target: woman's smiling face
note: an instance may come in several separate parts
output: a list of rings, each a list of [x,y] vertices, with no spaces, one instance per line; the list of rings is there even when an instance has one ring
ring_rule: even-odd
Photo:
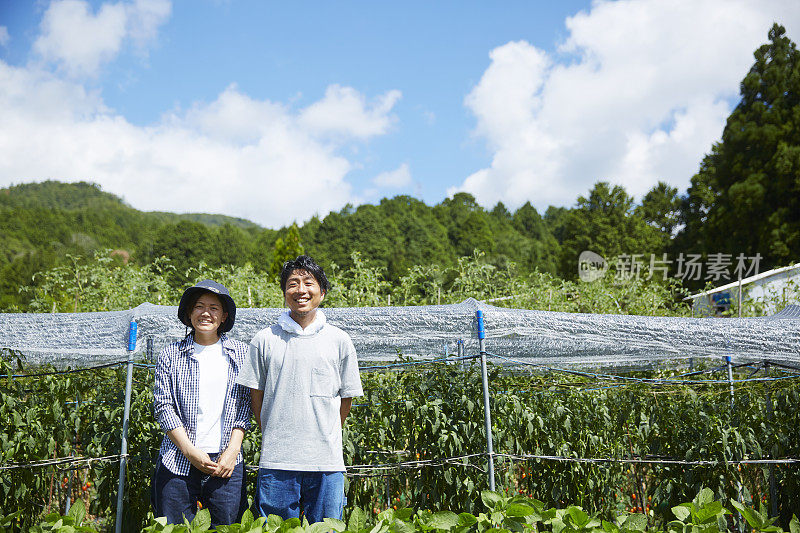
[[[211,293],[203,293],[196,301],[190,313],[190,320],[196,332],[201,333],[216,333],[218,329],[227,318],[228,314],[225,310],[219,297]]]

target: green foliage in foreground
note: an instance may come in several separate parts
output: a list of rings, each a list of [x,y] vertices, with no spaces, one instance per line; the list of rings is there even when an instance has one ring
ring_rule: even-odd
[[[670,509],[692,497],[703,486],[711,488],[717,500],[741,499],[749,506],[776,504],[783,528],[800,506],[800,471],[794,463],[773,468],[777,487],[774,500],[768,499],[770,466],[729,464],[724,461],[800,456],[800,411],[800,384],[797,379],[736,384],[733,410],[727,384],[600,384],[581,377],[542,373],[513,373],[490,367],[490,387],[495,453],[591,458],[664,457],[720,462],[704,466],[600,464],[499,457],[495,461],[497,489],[505,496],[537,497],[549,508],[576,504],[588,513],[608,517],[640,509],[662,526],[672,519]],[[487,487],[483,412],[478,368],[438,364],[414,372],[362,372],[365,396],[357,401],[343,430],[346,465],[389,464],[390,470],[358,470],[369,477],[347,477],[347,501],[376,516],[388,508],[458,509],[475,514],[482,508],[481,490]],[[0,378],[0,436],[0,464],[7,466],[69,456],[100,457],[119,453],[124,386],[124,368],[87,371],[65,376]],[[77,469],[27,468],[0,471],[0,501],[4,512],[21,510],[24,525],[29,528],[49,513],[63,508],[67,496],[85,502],[91,515],[113,523],[119,463],[96,461],[89,465],[79,464]],[[129,434],[129,453],[123,522],[134,532],[144,525],[149,511],[149,486],[158,445],[163,436],[152,414],[152,373],[146,368],[135,368]],[[260,434],[253,430],[247,434],[242,448],[247,464],[257,464]],[[0,361],[0,375],[23,372]],[[671,372],[653,371],[638,376],[670,378]],[[443,465],[440,459],[478,454]]]
[[[457,303],[469,298],[488,301],[499,306],[558,311],[669,316],[688,316],[691,310],[681,299],[686,293],[677,282],[655,278],[647,279],[647,273],[627,279],[617,279],[611,271],[602,279],[589,283],[565,281],[543,272],[521,273],[512,262],[500,268],[487,261],[485,254],[476,250],[472,255],[459,258],[454,266],[446,267],[436,264],[412,267],[394,283],[386,282],[386,271],[355,252],[351,254],[352,266],[345,269],[332,264],[327,273],[333,287],[323,302],[326,307],[397,306],[431,305]],[[68,256],[68,263],[37,273],[34,284],[20,288],[30,301],[24,311],[43,312],[79,312],[125,310],[146,302],[164,305],[176,305],[185,286],[174,286],[172,279],[177,275],[192,284],[203,279],[214,279],[227,287],[239,307],[284,307],[283,299],[276,276],[255,270],[252,265],[211,267],[203,262],[180,273],[169,259],[161,258],[143,267],[123,262],[111,255],[109,250],[102,250],[91,256]]]
[[[467,512],[457,513],[450,511],[415,511],[409,508],[389,509],[371,518],[359,508],[353,509],[347,522],[326,518],[323,522],[312,524],[296,518],[284,520],[274,515],[256,518],[247,509],[240,523],[212,528],[210,515],[207,509],[200,510],[191,522],[185,519],[183,524],[167,524],[164,517],[152,519],[142,532],[189,533],[212,531],[223,533],[367,533],[419,533],[438,532],[465,533],[492,531],[499,533],[523,532],[582,533],[650,533],[659,531],[645,513],[619,513],[611,522],[586,512],[579,506],[546,509],[544,503],[534,499],[516,496],[509,498],[495,492],[483,491],[480,496],[486,511],[475,515]],[[671,508],[674,518],[665,529],[671,533],[721,533],[729,531],[739,531],[732,518],[733,513],[723,506],[723,502],[714,500],[712,491],[703,488],[692,501]],[[82,501],[78,501],[65,516],[54,512],[40,524],[30,529],[31,533],[48,532],[98,532],[93,527],[82,525],[87,511]],[[784,531],[761,513],[731,499],[730,503],[754,533],[780,533]],[[0,532],[13,526],[18,512],[4,517],[0,514]],[[791,533],[800,533],[800,523],[795,514],[789,525]]]

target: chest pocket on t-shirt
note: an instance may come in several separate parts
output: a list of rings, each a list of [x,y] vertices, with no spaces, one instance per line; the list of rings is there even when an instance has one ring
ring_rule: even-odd
[[[311,371],[310,396],[323,397],[330,397],[334,396],[334,387],[332,371],[330,369],[322,367],[312,368]]]

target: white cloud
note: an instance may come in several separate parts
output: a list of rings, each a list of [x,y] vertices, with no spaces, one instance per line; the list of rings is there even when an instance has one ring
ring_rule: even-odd
[[[447,193],[463,190],[473,193],[484,206],[502,201],[513,208],[530,199],[540,210],[550,205],[570,205],[600,179],[624,185],[630,194],[642,196],[660,179],[684,190],[714,141],[719,138],[740,82],[753,62],[753,51],[767,40],[767,32],[774,21],[781,22],[795,42],[800,36],[800,4],[792,0],[757,2],[742,0],[621,0],[616,2],[600,1],[566,21],[568,36],[557,54],[551,56],[524,41],[508,43],[491,51],[491,63],[464,102],[477,119],[474,135],[486,142],[493,154],[491,165],[475,172]]]
[[[397,169],[381,173],[372,180],[375,185],[386,188],[400,188],[408,186],[412,183],[412,179],[408,163],[403,163]]]
[[[364,96],[351,87],[344,87],[337,85],[331,85],[327,89],[323,99],[308,106],[300,115],[300,122],[308,129],[320,135],[335,136],[343,135],[348,137],[365,139],[373,136],[385,134],[396,119],[389,113],[401,97],[401,92],[397,90],[392,90],[380,96],[368,104]]]
[[[140,48],[144,48],[155,39],[159,28],[171,15],[171,0],[134,0],[133,4],[125,4],[126,11],[128,18],[128,23],[127,28],[128,34]]]
[[[56,65],[67,74],[74,77],[96,75],[101,65],[110,61],[118,55],[126,39],[131,38],[140,51],[155,37],[158,27],[166,21],[172,11],[169,0],[137,0],[131,3],[103,3],[95,14],[86,0],[55,0],[48,6],[41,23],[41,32],[34,44],[34,49],[44,61]]]
[[[323,140],[332,123],[319,125],[306,119],[309,108],[324,106],[331,116],[338,116],[338,131],[362,132],[354,137],[369,135],[364,130],[364,116],[376,124],[389,124],[392,106],[385,103],[392,93],[377,98],[378,104],[367,105],[364,96],[349,87],[336,87],[328,91],[350,95],[353,101],[340,102],[347,112],[337,108],[328,96],[299,112],[279,103],[253,99],[233,85],[224,90],[213,102],[193,104],[186,112],[170,112],[155,124],[140,128],[107,108],[99,94],[86,91],[82,86],[35,67],[14,67],[0,61],[0,185],[47,179],[66,181],[86,180],[95,182],[139,209],[220,213],[244,217],[271,228],[338,208],[353,199],[346,177],[355,164],[338,154],[339,142]],[[353,124],[347,124],[347,113],[352,113]],[[378,135],[381,130],[375,127],[371,134]]]
[[[10,40],[10,36],[7,27],[3,26],[0,26],[0,46],[6,46]]]

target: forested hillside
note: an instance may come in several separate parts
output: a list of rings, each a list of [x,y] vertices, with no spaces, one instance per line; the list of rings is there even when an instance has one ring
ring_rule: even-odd
[[[776,24],[769,33],[769,42],[755,51],[755,63],[741,84],[741,101],[729,118],[721,140],[703,160],[686,193],[660,182],[637,203],[622,187],[600,180],[569,207],[550,207],[541,214],[528,201],[513,212],[501,203],[487,210],[470,194],[459,193],[432,206],[410,196],[387,197],[375,205],[352,206],[276,230],[262,228],[249,221],[220,215],[143,212],[126,205],[123,200],[90,183],[61,183],[54,181],[16,185],[0,191],[0,310],[27,310],[33,294],[45,276],[35,274],[91,256],[99,250],[109,250],[113,261],[146,267],[164,256],[170,261],[169,283],[178,288],[190,278],[190,268],[245,267],[260,275],[274,276],[282,261],[306,251],[328,268],[350,269],[360,260],[373,269],[379,283],[395,284],[434,266],[441,271],[457,272],[460,257],[472,257],[477,249],[483,263],[522,276],[538,271],[567,280],[576,280],[578,254],[589,249],[614,262],[615,257],[640,253],[645,266],[651,256],[666,254],[672,262],[683,253],[761,256],[760,270],[800,261],[800,65],[800,55],[782,27]],[[691,289],[705,285],[706,277],[686,282]],[[436,281],[446,286],[452,279]]]

